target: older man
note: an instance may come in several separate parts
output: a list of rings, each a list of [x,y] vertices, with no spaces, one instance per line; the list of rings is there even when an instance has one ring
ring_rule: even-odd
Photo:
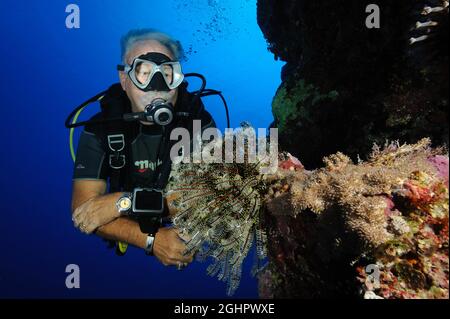
[[[134,135],[124,140],[132,141],[127,145],[130,149],[129,156],[123,163],[129,165],[125,175],[128,183],[124,183],[115,191],[107,194],[108,179],[119,168],[107,156],[109,151],[101,139],[103,126],[87,126],[80,136],[73,176],[72,217],[76,227],[86,234],[94,233],[108,240],[127,243],[143,249],[157,257],[164,265],[176,265],[180,268],[194,260],[192,255],[183,255],[185,248],[184,239],[177,228],[165,227],[157,223],[153,225],[153,230],[148,230],[148,225],[139,218],[145,215],[136,212],[135,206],[145,205],[148,200],[142,199],[142,203],[136,204],[136,189],[148,188],[153,189],[158,178],[158,170],[170,160],[161,156],[160,151],[169,142],[164,136],[164,126],[141,117],[132,124]],[[129,31],[122,39],[122,60],[124,65],[118,67],[120,83],[116,88],[116,93],[104,98],[112,103],[130,103],[132,114],[141,114],[158,101],[174,105],[174,111],[189,109],[184,105],[193,95],[187,92],[180,65],[183,52],[180,44],[165,34],[151,29]],[[201,108],[196,118],[202,121],[202,130],[216,125],[208,112]],[[171,120],[163,111],[160,115],[160,121]],[[158,201],[156,193],[147,198]],[[118,95],[122,96],[122,100],[114,98]],[[94,118],[100,118],[101,114],[97,114]]]

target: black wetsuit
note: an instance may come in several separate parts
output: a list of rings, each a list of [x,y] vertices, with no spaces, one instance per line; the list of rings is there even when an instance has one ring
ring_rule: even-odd
[[[162,130],[160,126],[156,125],[144,125],[136,121],[133,125],[133,135],[131,139],[131,159],[127,159],[128,165],[131,165],[132,180],[137,182],[135,187],[144,186],[145,181],[153,179],[156,166],[162,164],[161,160],[162,154],[157,160],[159,147],[162,137]],[[100,134],[95,131],[101,128],[98,126],[86,127],[81,134],[78,145],[75,164],[74,165],[73,180],[103,180],[107,181],[111,171],[108,161],[104,145],[100,139]],[[201,120],[202,131],[209,127],[215,127],[215,122],[209,113],[203,109],[195,118]],[[100,113],[98,113],[91,119],[96,119],[100,118]],[[180,109],[178,100],[174,110]]]

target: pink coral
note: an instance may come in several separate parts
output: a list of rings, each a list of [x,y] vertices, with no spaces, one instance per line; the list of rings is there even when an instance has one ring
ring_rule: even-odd
[[[289,153],[287,153],[287,159],[279,162],[279,167],[283,169],[295,170],[299,170],[304,169],[304,167],[301,162],[297,158],[293,156]]]
[[[448,189],[449,186],[449,157],[447,156],[441,155],[437,155],[428,158],[429,163],[433,165],[436,169],[438,173],[438,174],[445,182]]]

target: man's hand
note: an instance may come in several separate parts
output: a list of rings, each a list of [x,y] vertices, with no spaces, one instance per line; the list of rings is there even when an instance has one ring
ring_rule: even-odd
[[[175,228],[165,227],[160,228],[156,234],[153,246],[153,253],[155,257],[157,257],[160,262],[166,266],[173,265],[177,265],[187,263],[191,263],[193,260],[193,255],[184,256],[183,253],[186,249],[186,245],[184,243],[182,239],[187,239],[183,238],[179,230]]]
[[[88,200],[84,203],[76,208],[74,212],[72,217],[75,227],[79,228],[83,233],[90,234],[95,231],[98,227],[102,226],[120,217],[120,213],[115,208],[107,209],[102,209],[107,201],[104,198],[100,199],[95,197]],[[111,197],[112,194],[109,194],[108,197]],[[109,200],[109,204],[111,204],[111,200]],[[115,197],[119,197],[116,194]]]

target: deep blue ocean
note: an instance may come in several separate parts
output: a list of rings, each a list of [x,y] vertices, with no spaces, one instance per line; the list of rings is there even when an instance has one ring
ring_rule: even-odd
[[[130,248],[125,257],[117,257],[98,237],[83,235],[73,227],[70,211],[73,163],[69,152],[69,130],[64,127],[66,116],[79,104],[118,81],[116,66],[120,61],[120,37],[130,29],[141,28],[156,28],[180,40],[187,54],[187,60],[183,64],[184,72],[199,72],[207,78],[207,87],[222,91],[229,105],[232,127],[237,127],[241,121],[248,120],[255,127],[267,128],[272,121],[271,102],[280,81],[280,73],[283,63],[273,59],[256,21],[256,1],[240,0],[167,0],[163,1],[143,0],[78,0],[74,1],[34,0],[2,1],[0,2],[1,58],[1,109],[2,113],[0,166],[2,170],[1,176],[2,216],[0,223],[0,298],[226,298],[225,283],[206,275],[207,263],[195,262],[181,273],[173,267],[166,267],[136,248]],[[253,259],[251,254],[246,261],[240,286],[233,297],[240,298],[257,298],[257,280],[249,275]],[[225,112],[220,98],[204,97],[203,102],[221,130],[226,126]],[[80,289],[68,289],[65,284],[67,264],[77,264],[80,269]],[[80,29],[66,28],[66,6],[72,3],[78,5],[80,10]],[[94,103],[82,114],[81,119],[86,119],[100,110]],[[199,81],[189,79],[191,91],[199,87]],[[81,129],[76,129],[75,138],[77,142]]]

